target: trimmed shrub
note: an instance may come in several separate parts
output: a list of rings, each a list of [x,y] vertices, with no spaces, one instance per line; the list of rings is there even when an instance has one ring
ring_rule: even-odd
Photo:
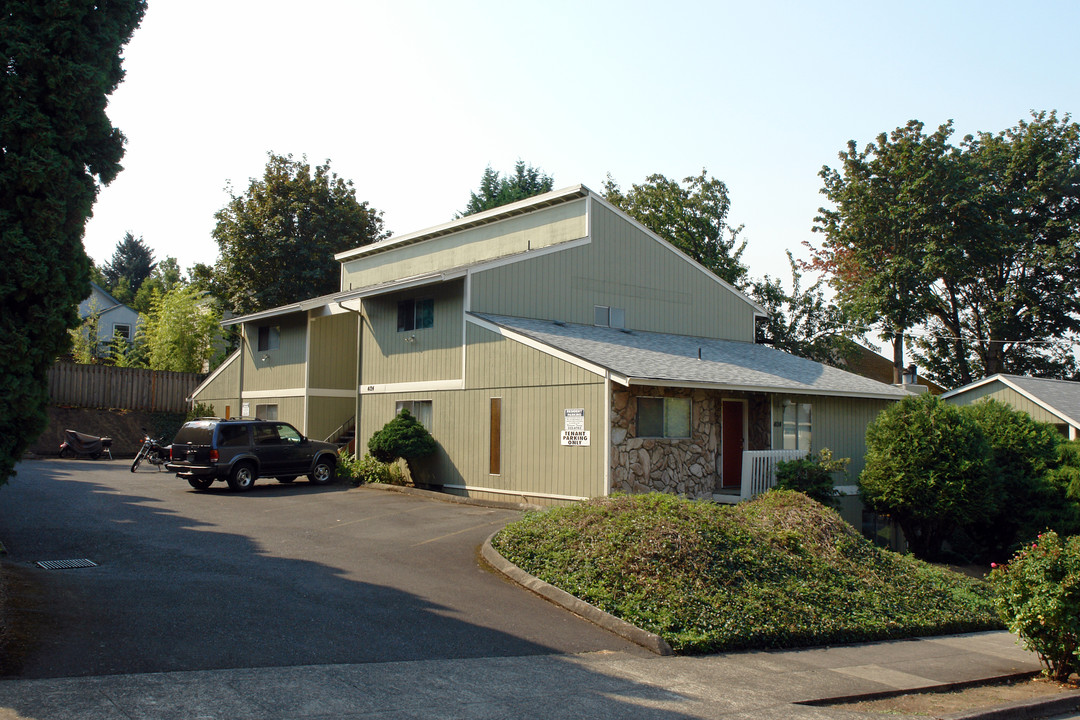
[[[997,594],[996,602],[1001,617],[1009,629],[1020,637],[1025,647],[1037,653],[1046,675],[1057,681],[1066,681],[1072,672],[1080,672],[1080,535],[1063,540],[1054,531],[1040,535],[1036,542],[1018,552],[1007,565],[995,567],[990,577]]]
[[[867,507],[898,522],[913,553],[924,560],[941,557],[942,545],[957,525],[966,526],[988,520],[996,510],[999,490],[997,476],[991,465],[990,447],[982,430],[970,415],[932,395],[908,396],[883,411],[867,430],[866,465],[858,480],[860,495]]]
[[[357,486],[363,483],[376,483],[398,485],[406,484],[400,467],[396,464],[389,464],[378,461],[369,454],[364,454],[362,458],[348,453],[341,453],[338,464],[338,476],[350,479],[353,485]]]
[[[1007,404],[990,399],[962,408],[980,427],[988,441],[993,469],[998,474],[1002,503],[986,520],[973,522],[965,530],[973,545],[971,553],[976,560],[1003,562],[1019,547],[1031,542],[1040,532],[1051,529],[1070,534],[1077,531],[1078,507],[1050,477],[1051,470],[1058,462],[1058,445],[1062,443],[1061,435],[1049,424],[1036,421],[1027,413],[1015,410]]]
[[[839,508],[838,495],[833,479],[833,473],[843,472],[850,462],[849,458],[833,458],[831,450],[823,448],[820,453],[791,461],[782,461],[776,464],[776,489],[800,492],[823,505],[835,508]]]
[[[404,409],[369,440],[368,449],[376,461],[390,464],[400,458],[405,459],[411,477],[415,483],[421,474],[420,460],[434,453],[437,448],[437,443],[425,427],[408,411],[408,410]]]

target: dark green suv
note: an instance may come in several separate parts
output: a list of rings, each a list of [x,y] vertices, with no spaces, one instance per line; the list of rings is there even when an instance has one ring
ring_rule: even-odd
[[[259,477],[274,477],[280,482],[291,482],[301,475],[307,475],[311,484],[324,485],[335,481],[338,449],[334,444],[308,439],[288,423],[253,419],[200,418],[186,423],[178,432],[170,448],[170,460],[166,465],[167,469],[187,480],[193,488],[206,490],[217,480],[225,480],[233,491],[248,491]]]

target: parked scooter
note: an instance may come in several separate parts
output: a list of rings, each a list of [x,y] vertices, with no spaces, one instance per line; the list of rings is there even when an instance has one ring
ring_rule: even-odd
[[[158,466],[159,470],[163,469],[164,463],[169,459],[170,451],[169,447],[161,445],[158,441],[148,435],[144,429],[144,437],[142,442],[142,446],[135,457],[131,466],[131,472],[135,473],[142,462],[146,461],[153,465]]]
[[[62,458],[89,457],[96,460],[104,454],[112,459],[111,450],[112,438],[94,436],[67,429],[65,433],[65,440],[60,446],[58,455]]]

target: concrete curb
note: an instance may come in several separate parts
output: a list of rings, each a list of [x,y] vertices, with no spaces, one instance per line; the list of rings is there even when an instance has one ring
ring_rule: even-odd
[[[662,637],[637,627],[606,612],[527,573],[506,559],[493,548],[491,540],[498,531],[489,536],[482,545],[482,557],[493,568],[517,584],[576,615],[659,655],[668,656],[675,654],[670,646]]]
[[[364,483],[356,487],[367,488],[416,496],[452,503],[494,508],[526,511],[541,510],[543,506],[522,502],[505,502],[480,499],[457,495],[440,491],[428,490],[411,486],[402,486],[379,483]]]
[[[1072,694],[1066,697],[1039,698],[1028,700],[1019,701],[1005,705],[937,717],[936,715],[935,720],[1034,720],[1038,718],[1046,718],[1066,713],[1080,711],[1080,694]]]

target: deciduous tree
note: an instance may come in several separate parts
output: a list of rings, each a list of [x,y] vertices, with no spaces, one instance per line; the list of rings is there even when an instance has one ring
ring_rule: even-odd
[[[83,230],[100,186],[111,182],[119,171],[125,138],[105,114],[107,99],[123,78],[120,53],[145,14],[144,0],[6,0],[0,13],[0,280],[0,354],[4,358],[0,372],[0,480],[7,480],[28,444],[44,430],[48,368],[70,345],[68,330],[78,326],[77,304],[89,295],[89,261],[82,244]]]
[[[742,227],[733,228],[727,222],[730,203],[727,187],[722,181],[708,176],[704,168],[701,175],[684,178],[685,186],[660,174],[650,175],[642,185],[634,184],[625,194],[609,174],[605,184],[605,199],[629,214],[649,229],[681,250],[722,279],[735,286],[742,286],[748,270],[740,261],[746,243],[737,243]]]
[[[213,235],[219,246],[220,253],[215,272],[225,307],[239,314],[248,314],[339,290],[340,266],[332,257],[337,253],[389,237],[383,228],[382,213],[357,200],[352,182],[341,178],[330,170],[329,160],[312,170],[306,160],[270,153],[262,179],[252,179],[244,195],[232,193],[230,202],[215,215],[217,222]]]

